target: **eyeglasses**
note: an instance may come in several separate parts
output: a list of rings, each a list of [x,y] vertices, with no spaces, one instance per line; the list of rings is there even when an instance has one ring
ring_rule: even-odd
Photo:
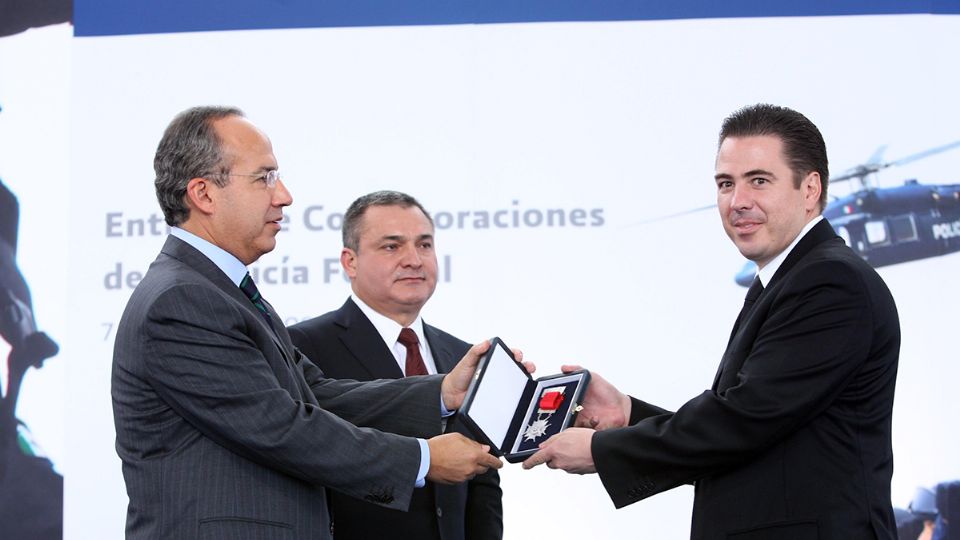
[[[249,177],[253,178],[257,181],[263,182],[268,188],[274,188],[281,179],[278,170],[270,170],[263,173],[255,174],[246,174],[224,173],[223,176],[230,176]]]

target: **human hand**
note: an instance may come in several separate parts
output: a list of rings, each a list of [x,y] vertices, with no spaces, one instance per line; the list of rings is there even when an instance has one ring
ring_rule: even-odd
[[[480,358],[486,353],[490,346],[489,339],[473,346],[451,371],[444,378],[441,388],[441,393],[444,405],[447,410],[452,411],[459,409],[462,403],[478,365]],[[513,355],[517,362],[521,363],[529,373],[535,372],[536,366],[531,362],[524,362],[522,350],[517,349],[511,349]]]
[[[467,438],[460,433],[450,433],[431,438],[427,441],[430,451],[430,464],[426,478],[433,482],[444,484],[454,484],[467,481],[491,468],[498,469],[502,467],[502,462],[497,458],[489,454],[489,446],[480,444]]]
[[[585,427],[600,430],[627,426],[630,416],[632,407],[630,398],[621,392],[597,373],[591,372],[587,391],[581,404],[583,408],[578,414],[575,424],[578,427]],[[560,368],[564,374],[584,369],[579,365],[565,365]]]
[[[561,469],[574,474],[588,474],[596,472],[591,449],[592,437],[596,431],[586,428],[569,428],[549,438],[549,439],[540,445],[540,450],[523,462],[523,469],[529,469],[544,464],[553,469]]]

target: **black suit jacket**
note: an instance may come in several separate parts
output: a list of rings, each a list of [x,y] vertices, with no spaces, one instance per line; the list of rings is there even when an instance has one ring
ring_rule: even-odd
[[[889,495],[892,470],[891,419],[900,340],[897,310],[887,287],[871,267],[851,251],[823,219],[800,240],[731,337],[712,389],[687,402],[673,413],[634,399],[630,427],[596,433],[591,446],[598,473],[617,508],[682,484],[696,482],[691,536],[696,539],[892,539],[897,537]]]
[[[429,483],[414,493],[409,511],[405,513],[377,507],[338,493],[332,493],[330,499],[334,517],[336,537],[348,539],[381,538],[441,538],[445,540],[480,539],[498,539],[502,537],[502,513],[499,477],[494,470],[454,487]],[[349,298],[339,309],[288,328],[293,342],[331,378],[364,380],[403,378],[403,373],[394,357],[373,325],[353,301]],[[424,332],[439,372],[449,372],[469,349],[470,344],[425,323]]]
[[[129,497],[126,534],[130,539],[329,539],[331,535],[325,488],[332,488],[389,508],[407,509],[420,463],[419,443],[409,436],[430,437],[440,433],[440,376],[363,383],[323,378],[321,371],[293,347],[285,328],[275,322],[272,328],[238,287],[202,253],[172,235],[130,298],[117,329],[112,376],[112,393],[118,452]],[[370,429],[387,429],[407,437]],[[274,321],[281,320],[268,304]]]

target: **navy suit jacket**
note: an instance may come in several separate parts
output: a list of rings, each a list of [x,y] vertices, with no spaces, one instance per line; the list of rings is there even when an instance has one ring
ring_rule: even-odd
[[[897,536],[890,498],[892,467],[891,420],[900,341],[898,316],[893,298],[877,273],[842,242],[825,219],[800,240],[731,337],[712,388],[671,412],[634,399],[630,427],[596,433],[592,443],[593,457],[602,482],[618,508],[685,483],[696,483],[691,537],[695,539],[893,539]]]
[[[502,513],[499,477],[496,471],[489,471],[466,483],[450,486],[428,483],[426,487],[415,491],[409,511],[405,513],[377,507],[334,492],[330,498],[337,538],[355,539],[372,538],[439,538],[443,540],[498,539],[502,537]],[[294,343],[323,370],[327,377],[362,380],[403,378],[403,373],[395,358],[371,322],[350,298],[341,308],[288,328]],[[425,323],[424,331],[439,373],[449,372],[469,349],[470,344]]]
[[[331,539],[326,497],[328,487],[381,506],[404,510],[408,506],[420,464],[420,448],[413,436],[430,437],[440,433],[440,375],[366,383],[326,379],[318,368],[294,348],[279,316],[268,306],[274,321],[271,327],[240,289],[213,263],[189,244],[171,236],[131,297],[118,326],[113,360],[112,393],[118,451],[129,498],[126,533],[130,539]]]

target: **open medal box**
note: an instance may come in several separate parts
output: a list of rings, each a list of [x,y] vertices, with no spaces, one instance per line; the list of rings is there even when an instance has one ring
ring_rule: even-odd
[[[516,362],[511,350],[497,337],[491,340],[491,347],[480,361],[458,415],[479,442],[490,445],[492,452],[512,463],[520,462],[537,451],[540,444],[553,435],[572,425],[591,377],[588,370],[554,375],[533,379],[523,366]]]

